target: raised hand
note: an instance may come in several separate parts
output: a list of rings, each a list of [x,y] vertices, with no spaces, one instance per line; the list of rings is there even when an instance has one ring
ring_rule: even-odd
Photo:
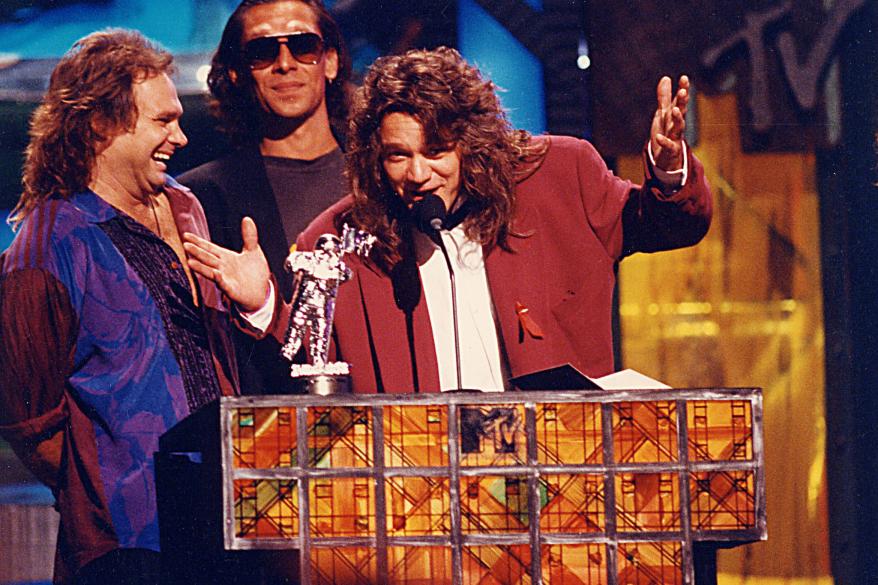
[[[684,75],[679,78],[677,93],[672,95],[672,80],[666,76],[661,78],[657,87],[657,108],[652,121],[650,133],[650,140],[652,153],[657,166],[666,171],[674,171],[683,167],[683,133],[685,129],[685,117],[689,99],[689,78]]]
[[[252,312],[262,307],[268,295],[269,288],[270,272],[267,261],[258,243],[258,234],[256,226],[251,218],[245,217],[241,224],[243,247],[242,252],[234,252],[188,232],[183,235],[188,266],[195,272],[215,282],[225,295],[244,312]]]

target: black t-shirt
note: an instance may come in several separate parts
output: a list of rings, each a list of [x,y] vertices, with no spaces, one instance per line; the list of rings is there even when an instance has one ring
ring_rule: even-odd
[[[298,234],[321,212],[346,194],[347,189],[343,174],[344,166],[344,156],[338,148],[327,154],[310,161],[269,156],[263,157],[266,173],[274,194],[282,219],[285,235],[291,244],[296,241]]]

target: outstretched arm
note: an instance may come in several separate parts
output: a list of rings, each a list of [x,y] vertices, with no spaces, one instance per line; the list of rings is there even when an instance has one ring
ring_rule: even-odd
[[[183,234],[184,246],[188,256],[187,263],[193,271],[215,282],[222,292],[244,312],[252,312],[260,308],[265,304],[269,290],[270,272],[267,261],[259,245],[256,225],[251,218],[245,217],[242,221],[241,227],[243,246],[242,252],[234,252],[188,232]]]

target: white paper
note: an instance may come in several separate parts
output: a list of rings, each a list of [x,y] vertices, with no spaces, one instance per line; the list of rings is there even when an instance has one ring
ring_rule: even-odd
[[[644,389],[670,389],[671,387],[646,375],[631,369],[626,369],[598,378],[588,378],[603,390],[621,390]]]

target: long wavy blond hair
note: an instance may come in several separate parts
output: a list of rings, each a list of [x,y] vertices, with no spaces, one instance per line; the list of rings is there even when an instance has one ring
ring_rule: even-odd
[[[133,128],[138,114],[133,93],[133,84],[153,76],[174,71],[172,55],[157,46],[135,30],[107,29],[82,38],[65,54],[52,72],[48,90],[30,120],[30,141],[26,149],[22,180],[23,192],[8,221],[14,228],[41,202],[53,196],[65,198],[86,189],[90,182],[98,147],[103,142],[120,132]]]

